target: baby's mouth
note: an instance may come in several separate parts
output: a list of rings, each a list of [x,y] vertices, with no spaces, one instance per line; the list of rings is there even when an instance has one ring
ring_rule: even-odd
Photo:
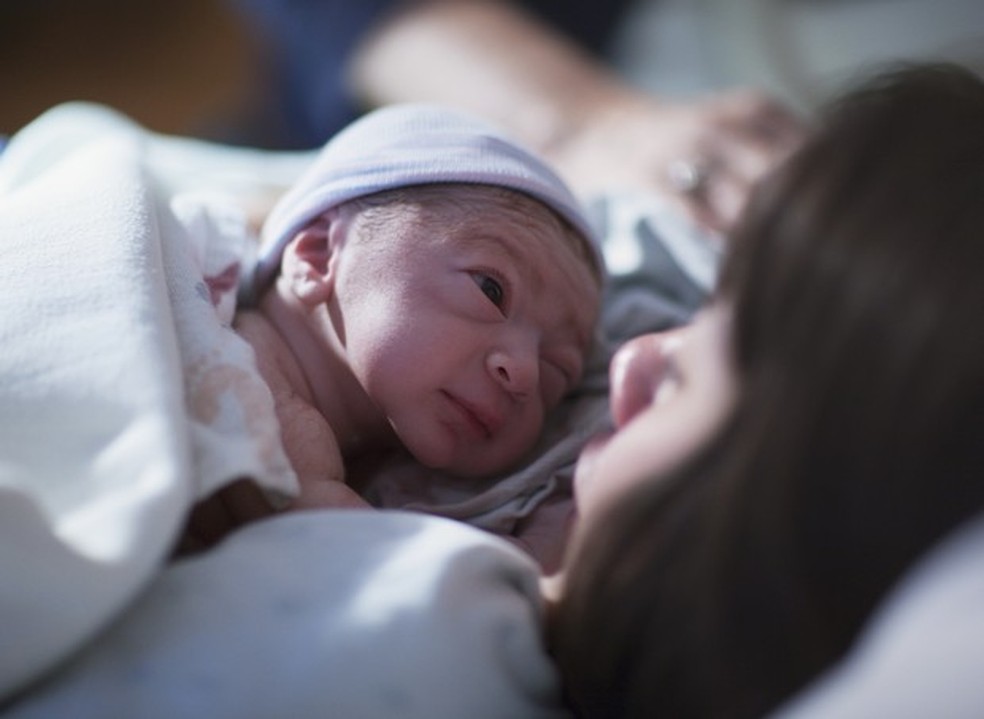
[[[454,405],[470,427],[478,434],[490,439],[498,429],[501,422],[495,418],[490,416],[480,408],[455,395],[445,392],[444,393],[448,400]]]

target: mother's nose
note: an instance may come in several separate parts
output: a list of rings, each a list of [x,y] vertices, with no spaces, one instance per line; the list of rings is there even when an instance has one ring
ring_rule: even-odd
[[[634,338],[622,346],[613,357],[610,364],[610,408],[616,427],[622,427],[654,401],[668,371],[669,355],[673,347],[681,341],[683,329],[669,332],[647,334]]]

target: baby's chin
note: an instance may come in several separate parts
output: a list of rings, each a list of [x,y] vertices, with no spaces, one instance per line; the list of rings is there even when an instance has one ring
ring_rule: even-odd
[[[468,479],[478,479],[500,477],[518,470],[533,459],[528,450],[520,453],[513,452],[499,455],[476,448],[473,452],[467,455],[460,454],[455,457],[429,458],[423,455],[414,454],[415,459],[428,468],[450,475]]]

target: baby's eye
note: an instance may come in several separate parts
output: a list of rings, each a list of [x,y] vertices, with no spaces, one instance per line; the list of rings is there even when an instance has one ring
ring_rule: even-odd
[[[477,285],[483,293],[497,308],[502,309],[505,301],[505,294],[501,283],[496,279],[484,273],[476,272],[472,276]]]

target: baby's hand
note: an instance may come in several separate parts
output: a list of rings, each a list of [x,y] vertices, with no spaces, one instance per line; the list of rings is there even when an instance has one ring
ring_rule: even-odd
[[[194,506],[190,514],[183,533],[175,550],[176,555],[185,555],[204,550],[212,546],[233,530],[247,523],[272,515],[276,511],[266,498],[262,490],[254,481],[244,478],[227,485]]]
[[[342,481],[327,479],[328,480],[301,482],[301,493],[298,497],[290,506],[291,510],[327,508],[371,508],[371,505],[346,484]]]

